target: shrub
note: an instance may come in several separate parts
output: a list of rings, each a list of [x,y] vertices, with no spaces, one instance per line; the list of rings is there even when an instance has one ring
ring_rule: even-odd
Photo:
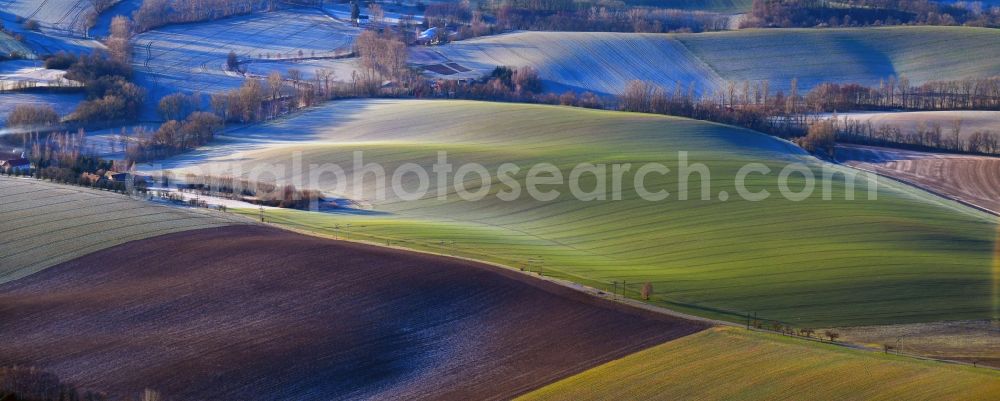
[[[49,105],[40,105],[20,104],[15,107],[8,117],[6,124],[9,126],[48,126],[58,124],[60,120],[59,116],[53,108]]]
[[[796,143],[805,150],[814,153],[821,153],[832,157],[834,154],[834,148],[836,141],[836,128],[835,123],[832,119],[813,123],[809,126],[807,135],[805,137],[796,139]]]
[[[230,51],[227,56],[227,69],[231,71],[238,71],[239,67],[239,63],[237,55],[234,51]]]
[[[44,62],[44,67],[48,69],[67,70],[78,61],[78,57],[72,54],[61,51],[46,58]]]
[[[158,110],[161,117],[165,120],[179,120],[185,118],[198,107],[193,97],[180,93],[176,93],[165,96],[161,99],[158,105]]]
[[[37,20],[28,19],[23,22],[22,27],[27,30],[29,30],[36,31],[40,29],[40,25]]]

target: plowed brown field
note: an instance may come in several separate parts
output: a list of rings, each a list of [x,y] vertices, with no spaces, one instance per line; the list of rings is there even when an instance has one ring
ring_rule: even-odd
[[[555,284],[530,279],[518,273],[471,262],[310,237],[266,227],[244,226],[195,230],[131,242],[78,258],[0,287],[0,365],[31,365],[50,371],[82,387],[106,391],[113,395],[134,395],[149,387],[172,399],[196,400],[421,399],[504,399],[642,349],[704,329],[701,324],[643,312],[601,300]]]
[[[961,201],[991,212],[1000,215],[1000,158],[992,157],[931,153],[855,145],[842,145],[837,147],[837,159],[847,165],[873,171],[927,189],[940,195]]]

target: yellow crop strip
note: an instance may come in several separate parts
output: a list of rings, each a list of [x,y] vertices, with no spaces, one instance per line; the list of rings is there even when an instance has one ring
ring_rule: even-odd
[[[1000,398],[1000,372],[849,349],[771,334],[751,332],[735,328],[714,328],[639,352],[570,377],[522,396],[520,400],[589,400],[612,399],[669,400],[765,400],[788,399],[832,400],[987,400]]]

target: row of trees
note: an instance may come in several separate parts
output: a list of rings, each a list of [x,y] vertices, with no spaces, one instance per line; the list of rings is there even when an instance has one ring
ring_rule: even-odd
[[[767,82],[741,85],[730,84],[724,90],[702,97],[696,96],[692,87],[685,89],[679,84],[673,92],[648,82],[632,81],[618,97],[618,105],[621,110],[683,116],[744,127],[785,138],[796,138],[798,144],[811,152],[832,156],[835,141],[966,153],[987,154],[1000,154],[1000,141],[996,133],[986,131],[974,132],[966,137],[960,135],[961,121],[954,122],[948,135],[943,134],[940,124],[917,124],[916,131],[906,131],[897,126],[832,118],[827,122],[824,117],[812,116],[810,112],[829,111],[825,105],[836,104],[843,110],[863,108],[861,104],[844,101],[829,89],[837,85],[822,85],[803,97],[798,95],[797,85],[794,81],[787,96],[781,90],[773,94],[769,92]],[[895,92],[884,95],[889,99],[897,99],[886,104],[913,104],[909,99],[918,98],[926,100],[936,96],[952,96],[939,93],[933,95],[925,93],[919,97],[910,92],[905,96]]]
[[[53,373],[30,367],[16,366],[0,367],[0,400],[49,401],[103,401],[107,399],[107,395],[88,391],[82,392],[73,385],[63,381]]]
[[[153,133],[149,134],[142,130],[134,133],[134,138],[124,140],[126,159],[130,162],[140,162],[164,158],[190,150],[210,142],[218,132],[222,131],[223,123],[222,118],[212,113],[196,111],[186,116],[184,120],[169,120],[164,123]]]
[[[1000,77],[928,82],[920,85],[912,85],[906,77],[890,77],[881,81],[877,87],[871,87],[858,84],[821,84],[808,93],[805,99],[806,106],[812,111],[830,112],[840,110],[900,110],[1000,110]]]
[[[962,122],[959,118],[944,127],[939,123],[930,123],[918,122],[914,130],[904,130],[897,126],[889,124],[877,125],[869,121],[831,118],[828,123],[833,125],[838,141],[869,145],[901,147],[919,150],[942,150],[959,153],[968,153],[990,155],[1000,155],[1000,134],[988,131],[976,131],[966,136],[962,134]]]
[[[538,30],[635,32],[696,32],[728,29],[730,17],[717,13],[649,7],[636,7],[619,1],[585,0],[549,0],[543,1],[495,0],[478,2],[478,8],[472,9],[467,1],[434,3],[426,6],[425,19],[430,26],[457,26],[460,38],[479,36],[497,31],[515,29]],[[487,20],[495,21],[495,25],[486,23]]]
[[[754,0],[750,17],[743,22],[743,27],[775,27],[860,26],[910,24],[923,25],[962,25],[986,27],[1000,27],[1000,7],[990,7],[974,1],[965,2],[914,0]]]
[[[221,177],[215,176],[200,176],[188,173],[185,177],[184,184],[179,186],[181,190],[202,195],[231,199],[266,206],[308,210],[323,200],[322,193],[315,190],[299,189],[292,185],[279,186],[269,182],[260,182],[234,178],[230,176]]]
[[[744,84],[741,93],[737,89],[737,85],[732,84],[725,90],[703,96],[697,94],[693,85],[685,86],[678,84],[673,91],[645,81],[631,81],[617,98],[619,108],[628,111],[674,115],[740,126],[786,138],[800,137],[806,134],[805,117],[799,114],[800,108],[796,85],[793,83],[789,96],[785,96],[782,91],[771,94],[767,81],[756,85]]]
[[[5,125],[9,127],[27,128],[36,127],[47,127],[59,124],[61,118],[51,105],[18,104],[8,116]]]
[[[174,23],[181,23],[212,20],[264,10],[273,10],[278,3],[273,0],[144,0],[140,8],[133,13],[132,17],[139,32],[143,32],[161,26]]]

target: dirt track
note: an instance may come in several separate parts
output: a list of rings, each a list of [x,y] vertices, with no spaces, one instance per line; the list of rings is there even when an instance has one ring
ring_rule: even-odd
[[[196,400],[317,399],[503,399],[652,345],[701,330],[703,325],[623,307],[573,290],[476,263],[315,238],[265,227],[222,227],[168,235],[112,247],[0,286],[0,365],[28,364],[49,370],[78,385],[115,394],[136,394],[147,386],[172,399]]]
[[[937,193],[978,207],[1000,215],[1000,158],[992,157],[931,153],[855,145],[838,145],[837,150],[837,159],[847,165],[868,170],[913,184]]]

